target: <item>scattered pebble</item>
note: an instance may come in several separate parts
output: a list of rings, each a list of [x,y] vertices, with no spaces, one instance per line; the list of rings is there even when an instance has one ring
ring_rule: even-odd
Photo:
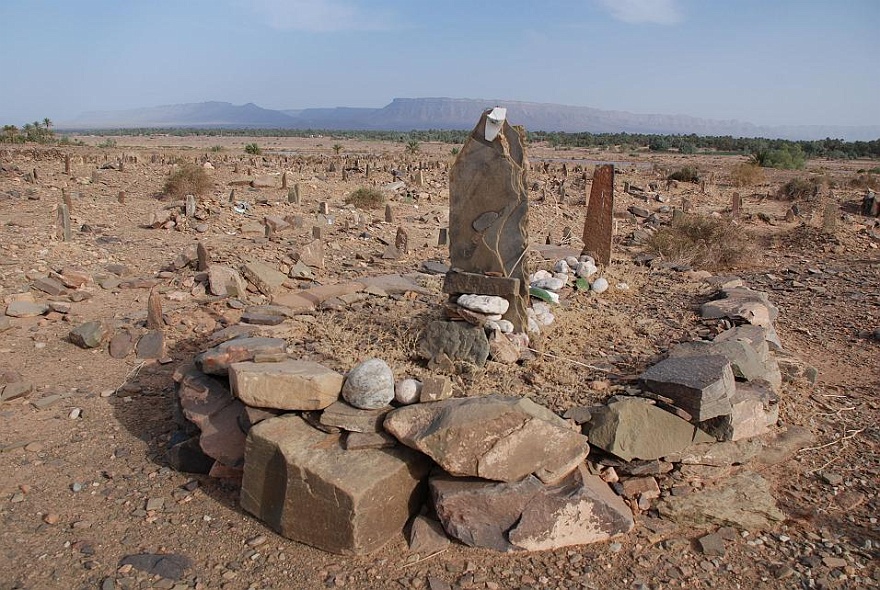
[[[603,293],[608,290],[609,286],[608,281],[604,278],[600,277],[594,281],[591,285],[591,290],[599,294]]]

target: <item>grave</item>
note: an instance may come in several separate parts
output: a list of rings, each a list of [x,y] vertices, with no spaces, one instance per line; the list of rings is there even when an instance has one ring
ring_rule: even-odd
[[[529,274],[526,264],[528,244],[527,160],[521,132],[496,108],[484,112],[450,171],[450,268],[444,276],[436,310],[445,317],[431,321],[419,345],[429,376],[405,386],[381,359],[371,359],[343,374],[291,352],[283,338],[259,337],[245,325],[226,327],[195,360],[195,366],[177,370],[177,398],[191,435],[170,450],[175,465],[241,479],[241,507],[287,538],[338,554],[369,554],[398,537],[409,519],[424,511],[437,516],[440,532],[468,545],[503,551],[536,551],[602,541],[627,533],[635,526],[634,514],[651,509],[660,496],[658,478],[674,469],[685,474],[707,465],[689,462],[699,450],[727,448],[766,432],[778,416],[778,392],[759,383],[773,369],[776,310],[765,295],[741,286],[723,289],[701,309],[704,319],[729,323],[734,333],[676,351],[642,373],[641,380],[597,407],[571,408],[564,417],[525,398],[462,390],[442,373],[454,373],[456,363],[517,362],[533,337],[553,321],[553,306],[565,298],[597,296],[611,287],[595,266],[610,263],[613,167],[599,167],[595,173],[584,234],[585,252],[544,248],[546,267]],[[399,276],[370,277],[293,291],[284,274],[253,261],[238,270],[213,264],[205,250],[196,257],[213,291],[260,294],[262,304],[246,308],[241,318],[260,324],[283,324],[290,316],[330,309],[334,304],[378,293],[438,295]],[[322,242],[299,246],[297,276],[323,264]],[[665,496],[664,511],[681,519],[682,509]],[[741,479],[756,491],[767,489],[757,476]],[[406,253],[408,237],[404,231],[397,236],[397,249]],[[385,365],[381,371],[357,371],[368,363]],[[96,326],[91,327],[100,341],[108,336]],[[694,509],[709,512],[705,503],[693,502]],[[152,313],[159,329],[162,313]]]

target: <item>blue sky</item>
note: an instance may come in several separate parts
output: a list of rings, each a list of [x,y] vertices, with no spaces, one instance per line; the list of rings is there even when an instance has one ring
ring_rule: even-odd
[[[20,124],[47,117],[64,122],[87,110],[107,110],[211,100],[258,104],[268,108],[343,106],[382,107],[396,97],[456,97],[550,102],[643,113],[684,114],[715,119],[736,119],[762,124],[880,125],[880,0],[497,0],[125,0],[0,0],[0,122]]]

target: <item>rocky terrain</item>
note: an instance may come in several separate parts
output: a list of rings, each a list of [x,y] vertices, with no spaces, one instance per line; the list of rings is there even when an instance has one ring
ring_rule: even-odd
[[[420,335],[443,314],[442,267],[450,253],[437,239],[449,222],[449,144],[423,144],[418,154],[405,153],[403,145],[346,141],[337,155],[332,138],[292,139],[118,137],[116,147],[20,148],[0,150],[0,287],[4,305],[0,367],[0,469],[0,588],[592,588],[745,587],[860,588],[880,585],[877,563],[880,378],[880,231],[876,219],[859,214],[864,188],[851,184],[866,162],[811,162],[808,172],[770,172],[747,189],[731,186],[732,157],[603,153],[528,145],[530,268],[551,270],[563,251],[579,251],[593,164],[617,161],[613,262],[601,271],[611,288],[601,293],[563,288],[552,327],[531,344],[532,359],[448,372],[456,399],[496,393],[526,397],[560,414],[623,394],[678,343],[712,338],[726,326],[700,312],[730,274],[767,295],[779,312],[774,324],[784,350],[799,360],[799,373],[781,388],[778,423],[760,439],[761,451],[736,465],[693,465],[689,473],[659,474],[660,498],[624,488],[635,514],[633,531],[604,542],[545,551],[502,553],[448,541],[411,549],[404,534],[367,556],[338,556],[285,539],[241,508],[239,481],[172,470],[167,451],[178,435],[175,371],[212,345],[217,331],[239,324],[287,342],[288,352],[344,374],[364,359],[383,358],[398,378],[429,379],[437,373],[418,353]],[[750,236],[756,254],[737,269],[708,273],[689,267],[689,261],[645,257],[644,239],[686,201],[694,214],[729,218],[735,192],[743,198],[736,228]],[[753,473],[765,479],[783,519],[760,529],[683,522],[658,511],[658,502],[677,492],[711,490],[748,479]],[[378,286],[327,298],[278,322],[257,315],[273,297],[290,297],[310,287],[349,284],[379,276],[401,277],[411,287]],[[214,187],[189,205],[161,195],[178,158],[206,167]],[[271,290],[252,272],[238,294],[213,295],[206,269],[200,267],[200,256],[216,267],[267,269],[282,276]],[[792,203],[773,198],[781,184],[797,176],[822,178],[822,194],[789,212]],[[344,198],[363,185],[385,190],[388,208],[359,209]],[[687,164],[701,171],[703,183],[666,182],[666,174]],[[70,240],[59,234],[58,209],[66,202],[70,216]],[[264,156],[244,155],[242,144],[260,141]],[[76,330],[101,344],[90,349],[70,336]],[[137,340],[160,323],[162,341]],[[757,497],[737,495],[724,501],[749,506]]]

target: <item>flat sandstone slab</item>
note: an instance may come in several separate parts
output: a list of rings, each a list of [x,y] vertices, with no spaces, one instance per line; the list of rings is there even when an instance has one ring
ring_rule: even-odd
[[[554,483],[575,469],[586,457],[589,449],[586,438],[549,410],[526,398],[487,396],[480,398],[461,398],[406,406],[390,413],[384,423],[385,430],[403,443],[428,455],[448,472],[458,476],[475,476],[492,480],[510,482],[518,481],[533,473],[544,482]]]
[[[289,359],[284,361],[271,363],[242,362],[232,364],[229,369],[230,384],[234,395],[250,406],[288,410],[318,410],[326,408],[338,400],[344,379],[343,375],[315,362]]]

